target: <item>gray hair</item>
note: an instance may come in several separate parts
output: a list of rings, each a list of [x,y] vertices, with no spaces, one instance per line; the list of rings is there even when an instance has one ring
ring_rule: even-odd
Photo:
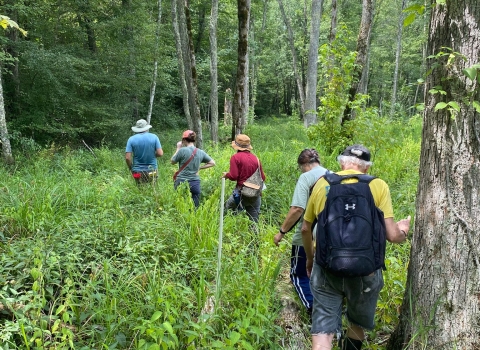
[[[361,171],[365,171],[373,164],[371,161],[367,161],[360,159],[356,157],[350,156],[338,155],[337,160],[340,164],[341,165],[353,164],[358,166],[359,167]]]

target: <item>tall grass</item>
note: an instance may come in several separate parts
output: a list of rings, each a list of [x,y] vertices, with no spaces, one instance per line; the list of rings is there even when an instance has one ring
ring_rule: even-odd
[[[322,145],[309,142],[304,129],[297,120],[279,118],[249,126],[246,131],[252,139],[253,151],[262,161],[267,177],[258,236],[251,230],[250,223],[244,215],[225,213],[222,266],[220,290],[215,292],[221,174],[228,170],[230,157],[234,152],[228,143],[206,146],[205,150],[215,159],[217,167],[202,171],[202,205],[195,211],[186,185],[174,191],[171,177],[174,171],[168,160],[174,151],[176,135],[160,135],[165,154],[159,165],[159,182],[155,185],[136,186],[125,167],[123,150],[98,149],[91,151],[52,148],[41,150],[35,157],[18,162],[16,168],[0,168],[0,286],[0,346],[4,349],[45,349],[49,348],[100,349],[208,349],[213,348],[280,349],[279,341],[284,331],[275,325],[279,304],[275,289],[281,264],[288,263],[288,242],[279,249],[271,242],[288,209],[292,192],[299,174],[296,164],[297,155],[306,147],[317,147],[321,153]],[[404,131],[397,147],[377,152],[373,170],[390,184],[396,214],[402,216],[413,214],[419,147],[417,120]],[[386,283],[379,306],[377,332],[389,333],[395,324],[397,309],[404,291],[408,245],[388,247]],[[336,170],[335,154],[322,154],[322,159],[329,169]],[[204,312],[205,305],[216,294],[221,299],[214,303],[220,306],[212,313]],[[227,181],[226,197],[233,191],[234,183]],[[399,125],[388,125],[391,130]]]

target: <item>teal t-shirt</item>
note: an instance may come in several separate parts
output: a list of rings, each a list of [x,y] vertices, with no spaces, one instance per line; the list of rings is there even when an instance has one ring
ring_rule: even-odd
[[[199,180],[200,178],[197,174],[202,163],[207,163],[213,159],[207,154],[207,153],[200,149],[198,149],[194,157],[182,171],[178,174],[177,179],[182,181],[195,180]],[[171,159],[174,163],[179,163],[179,168],[181,168],[186,161],[190,158],[195,148],[196,147],[190,146],[192,147],[182,147]]]
[[[327,170],[321,166],[317,166],[309,171],[301,174],[297,182],[292,199],[291,206],[299,207],[305,209],[310,195],[310,190],[317,181],[321,176],[325,175]],[[303,220],[303,214],[297,225],[292,240],[292,244],[295,245],[303,246],[302,236],[301,232],[301,228]]]

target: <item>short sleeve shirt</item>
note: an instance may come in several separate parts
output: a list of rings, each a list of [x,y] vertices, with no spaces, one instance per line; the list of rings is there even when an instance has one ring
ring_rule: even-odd
[[[207,153],[202,150],[197,148],[197,151],[194,157],[180,173],[178,174],[177,179],[182,181],[195,180],[200,180],[198,173],[201,163],[209,163],[212,159]],[[183,166],[185,163],[191,156],[195,148],[196,147],[190,146],[192,147],[183,147],[170,159],[175,163],[179,163],[179,168]]]
[[[132,171],[149,171],[157,169],[157,160],[155,154],[157,149],[161,149],[161,144],[159,138],[154,134],[147,132],[138,133],[130,137],[127,142],[126,149],[125,153],[133,153],[133,162]]]
[[[301,174],[297,182],[293,195],[291,205],[297,207],[304,209],[306,208],[308,200],[310,196],[310,191],[313,187],[319,178],[325,174],[327,170],[321,166],[317,166],[309,171]],[[292,240],[292,244],[295,245],[303,246],[302,235],[301,230],[303,214],[296,226],[295,232]]]
[[[317,216],[324,208],[328,194],[329,188],[328,182],[324,179],[320,179],[315,186],[310,197],[304,216],[304,220],[312,223]],[[381,179],[376,178],[369,183],[369,186],[373,196],[375,204],[384,214],[384,218],[394,218],[393,210],[389,188],[387,184]],[[361,174],[361,172],[353,170],[345,170],[337,173],[338,175]],[[352,182],[356,181],[355,179],[351,179],[344,182]]]

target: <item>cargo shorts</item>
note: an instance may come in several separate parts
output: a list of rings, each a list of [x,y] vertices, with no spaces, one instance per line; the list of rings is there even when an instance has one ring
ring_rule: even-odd
[[[313,298],[312,326],[311,331],[312,335],[319,334],[332,334],[342,332],[339,328],[341,323],[343,298],[346,298],[347,312],[347,319],[352,323],[365,329],[370,330],[374,328],[374,319],[379,293],[383,287],[384,283],[381,269],[374,272],[369,276],[345,278],[336,276],[323,269],[318,264],[314,263],[310,280],[310,285]]]

